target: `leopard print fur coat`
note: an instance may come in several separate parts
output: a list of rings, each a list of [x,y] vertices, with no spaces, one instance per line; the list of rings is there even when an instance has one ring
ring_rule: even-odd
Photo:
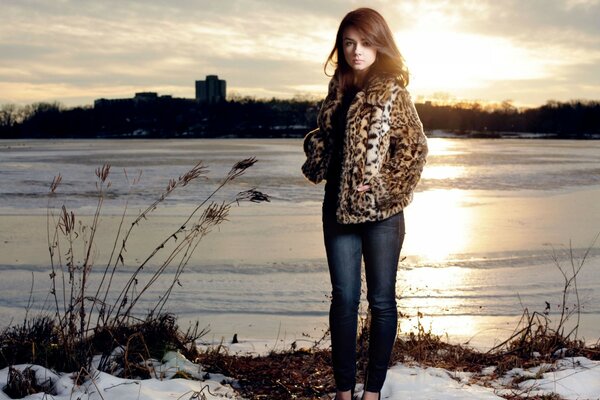
[[[343,155],[339,197],[336,214],[338,222],[346,224],[382,220],[399,212],[411,202],[413,191],[418,182],[425,163],[428,149],[422,125],[408,91],[400,85],[394,77],[381,76],[372,78],[366,88],[358,92],[349,108],[343,144]],[[342,104],[342,94],[335,76],[330,82],[329,89],[318,116],[318,128],[308,133],[304,140],[304,150],[307,158],[302,167],[302,172],[308,180],[314,183],[320,183],[326,176],[331,153],[333,129],[332,118],[336,109]],[[362,184],[370,184],[370,190],[360,193],[355,189]]]

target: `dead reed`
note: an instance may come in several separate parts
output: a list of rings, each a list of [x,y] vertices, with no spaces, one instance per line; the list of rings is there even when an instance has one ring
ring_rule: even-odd
[[[127,245],[135,234],[143,234],[141,227],[171,194],[206,177],[208,168],[201,162],[179,177],[169,180],[163,192],[148,206],[137,214],[131,223],[127,224],[128,195],[111,248],[100,250],[105,254],[110,254],[106,266],[94,265],[104,202],[109,197],[111,186],[111,167],[108,163],[95,170],[95,210],[90,222],[85,222],[64,204],[56,210],[50,206],[50,201],[60,189],[63,178],[58,174],[50,184],[47,218],[48,249],[50,257],[50,297],[52,305],[45,315],[30,317],[28,309],[23,323],[6,328],[0,335],[0,368],[21,363],[34,363],[59,371],[92,371],[92,357],[102,355],[97,368],[124,377],[147,377],[148,373],[141,365],[150,358],[159,359],[169,350],[178,350],[191,359],[197,356],[196,340],[206,333],[197,324],[184,333],[177,327],[175,316],[164,313],[163,309],[200,242],[215,227],[227,220],[231,207],[242,202],[269,202],[268,195],[253,189],[225,196],[229,200],[215,201],[216,195],[256,163],[256,158],[247,158],[236,163],[214,188],[183,220],[174,222],[172,232],[141,261],[127,259]],[[151,310],[138,310],[136,306],[142,298],[158,282],[163,282],[164,292]],[[116,272],[133,265],[134,269],[121,289],[116,293],[114,287]],[[141,284],[140,273],[152,262],[159,266]],[[130,194],[141,178],[141,173],[131,180],[125,172]],[[13,373],[15,386],[27,380],[24,373]],[[93,270],[100,268],[100,282],[91,282]],[[146,317],[136,317],[144,312]]]

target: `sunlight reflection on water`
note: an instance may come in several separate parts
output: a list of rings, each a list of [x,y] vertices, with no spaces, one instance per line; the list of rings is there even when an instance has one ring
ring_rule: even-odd
[[[411,206],[410,212],[413,218],[420,222],[410,225],[407,229],[411,230],[411,235],[422,238],[423,240],[411,241],[411,249],[422,257],[423,262],[442,262],[451,254],[465,252],[469,245],[469,237],[472,231],[473,217],[473,209],[465,206],[467,192],[453,189],[439,189],[420,193],[416,206]]]
[[[424,169],[422,176],[422,179],[440,180],[447,179],[451,179],[458,178],[466,174],[466,168],[461,166],[445,166],[433,165]]]

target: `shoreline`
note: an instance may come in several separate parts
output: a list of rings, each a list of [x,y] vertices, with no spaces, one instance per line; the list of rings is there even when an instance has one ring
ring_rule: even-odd
[[[306,317],[294,315],[281,315],[249,314],[245,313],[182,315],[166,309],[176,316],[178,325],[183,331],[198,322],[200,329],[207,329],[207,333],[198,340],[202,343],[211,344],[230,343],[236,334],[239,341],[260,343],[278,350],[288,350],[290,343],[297,342],[300,347],[310,347],[317,341],[321,340],[328,329],[328,319],[326,315],[318,317]],[[439,337],[448,344],[466,346],[475,350],[485,352],[508,339],[519,329],[519,323],[523,314],[508,316],[425,316],[419,320],[423,331]],[[600,333],[597,328],[600,324],[600,314],[582,314],[576,339],[582,339],[586,345],[593,345],[600,342]],[[399,317],[399,326],[397,337],[402,338],[419,331],[417,318],[409,318]],[[21,325],[25,311],[14,316],[11,326]],[[566,326],[570,330],[577,320],[575,315]],[[8,328],[9,320],[0,325],[0,329]],[[35,316],[36,312],[31,312],[30,317]]]
[[[266,317],[262,315],[248,314],[230,314],[218,316],[214,315],[207,316],[209,332],[203,339],[213,344],[222,342],[230,343],[235,333],[240,341],[256,341],[260,343],[271,343],[279,349],[288,349],[280,347],[285,343],[296,341],[310,345],[322,338],[328,327],[327,316],[316,318],[289,316]],[[455,345],[463,345],[479,351],[486,351],[508,339],[517,329],[522,315],[506,316],[450,316],[424,317],[421,321],[424,330],[442,338],[444,342]],[[600,325],[600,315],[583,315],[580,324],[578,337],[590,345],[600,342],[600,333],[596,327]],[[399,317],[398,337],[405,337],[411,332],[418,333],[416,317],[408,319]],[[204,318],[195,318],[180,315],[178,319],[181,328],[185,329],[189,324],[199,320],[201,329]],[[474,328],[474,333],[465,330]],[[575,320],[566,326],[571,327]]]

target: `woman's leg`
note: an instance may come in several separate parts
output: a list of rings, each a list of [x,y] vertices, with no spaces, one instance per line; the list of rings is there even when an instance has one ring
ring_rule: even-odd
[[[362,241],[364,254],[369,306],[371,313],[371,321],[369,347],[369,361],[367,373],[365,390],[371,392],[379,392],[384,383],[393,346],[395,341],[397,328],[396,285],[396,275],[400,251],[404,238],[405,229],[403,212],[384,220],[364,224],[362,231]]]
[[[347,391],[353,389],[355,385],[356,367],[356,342],[358,309],[360,300],[361,240],[359,233],[354,225],[345,225],[337,223],[335,215],[323,214],[323,225],[324,239],[332,287],[332,297],[329,316],[332,346],[332,358],[335,382],[338,391]]]

